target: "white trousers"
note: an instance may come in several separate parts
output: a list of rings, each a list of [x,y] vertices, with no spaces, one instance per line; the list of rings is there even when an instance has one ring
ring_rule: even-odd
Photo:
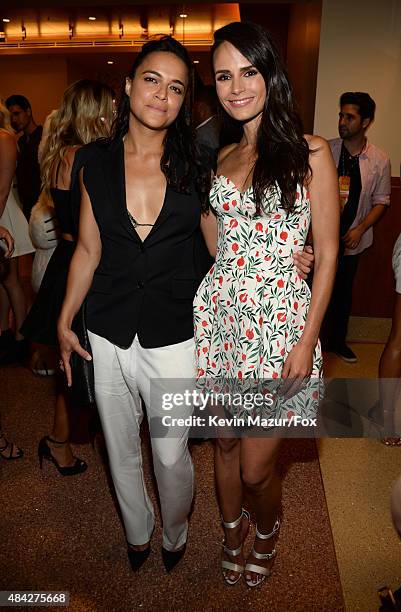
[[[107,340],[89,331],[89,337],[92,349],[95,377],[95,388],[96,400],[106,442],[112,476],[125,527],[127,542],[140,546],[150,540],[154,526],[154,510],[146,490],[143,473],[141,446],[139,431],[143,416],[141,396],[145,404],[149,423],[153,420],[159,423],[166,413],[161,404],[159,393],[154,393],[154,385],[159,386],[163,384],[162,379],[175,379],[174,389],[180,392],[178,379],[182,379],[182,390],[187,390],[189,379],[193,380],[195,375],[194,356],[194,343],[192,339],[174,345],[150,349],[142,348],[136,336],[130,349],[119,348]],[[189,427],[182,427],[170,437],[151,437],[154,469],[158,488],[163,524],[163,547],[168,550],[174,550],[181,547],[187,540],[188,518],[193,497],[194,481],[193,464],[187,447]],[[175,416],[186,417],[192,415],[192,406],[179,407]]]

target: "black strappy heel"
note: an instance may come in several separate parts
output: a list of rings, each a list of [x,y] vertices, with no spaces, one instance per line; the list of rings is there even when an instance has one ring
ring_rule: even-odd
[[[63,442],[55,440],[48,436],[46,436],[40,440],[38,447],[38,453],[40,469],[43,467],[43,459],[46,459],[54,464],[58,471],[63,476],[70,476],[82,473],[88,468],[87,463],[79,458],[75,458],[75,463],[71,466],[60,466],[58,462],[52,454],[48,442],[59,445],[67,444],[67,440]]]

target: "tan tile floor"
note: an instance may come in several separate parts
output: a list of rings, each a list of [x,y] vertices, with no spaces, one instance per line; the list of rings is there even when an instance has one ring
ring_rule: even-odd
[[[395,588],[401,586],[401,543],[393,528],[389,511],[391,489],[395,479],[401,474],[401,448],[389,448],[376,439],[335,439],[323,438],[319,444],[320,463],[346,607],[349,612],[359,611],[368,612],[378,611],[377,589],[385,585]],[[325,356],[325,372],[328,376],[348,378],[365,378],[377,376],[377,368],[383,344],[351,344],[359,359],[358,364],[347,364],[331,354]]]

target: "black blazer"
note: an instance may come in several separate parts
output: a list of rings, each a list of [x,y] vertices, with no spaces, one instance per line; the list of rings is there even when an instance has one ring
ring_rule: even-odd
[[[137,334],[141,345],[146,348],[155,348],[181,342],[193,336],[193,317],[192,302],[201,280],[211,265],[211,260],[200,232],[200,202],[194,187],[190,194],[179,193],[168,186],[163,206],[155,224],[146,239],[142,242],[131,223],[127,212],[125,190],[124,151],[122,139],[108,145],[90,144],[90,154],[85,146],[80,155],[85,157],[83,178],[100,232],[102,244],[102,254],[87,300],[87,328],[121,347],[128,348]]]

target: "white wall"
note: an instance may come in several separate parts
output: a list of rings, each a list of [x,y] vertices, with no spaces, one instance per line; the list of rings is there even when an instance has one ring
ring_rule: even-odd
[[[315,112],[314,133],[328,138],[337,136],[338,98],[343,91],[367,91],[377,103],[376,120],[368,132],[369,139],[389,154],[392,162],[392,176],[399,176],[401,159],[401,0],[323,0],[319,60]]]

